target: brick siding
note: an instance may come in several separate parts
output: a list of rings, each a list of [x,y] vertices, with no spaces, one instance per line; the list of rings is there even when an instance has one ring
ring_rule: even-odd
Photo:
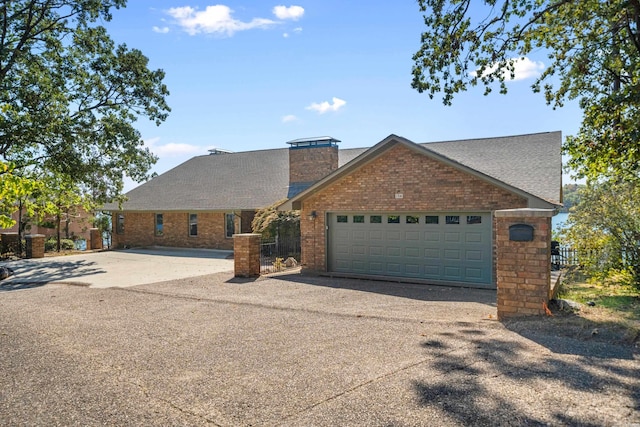
[[[305,183],[318,181],[337,169],[338,167],[338,149],[336,145],[329,147],[319,147],[297,148],[289,149],[289,183]]]
[[[302,267],[309,270],[326,271],[325,212],[351,211],[410,212],[428,211],[432,212],[455,211],[494,211],[499,209],[522,208],[528,207],[526,199],[401,145],[396,145],[382,155],[324,189],[303,202],[301,219],[302,249]],[[316,211],[318,217],[314,220],[308,219],[311,211]],[[403,198],[398,199],[394,196],[398,192],[403,194]]]
[[[124,234],[116,234],[114,221],[113,242],[114,248],[123,247],[158,246],[200,248],[222,249],[229,250],[233,249],[233,238],[226,238],[225,217],[225,212],[193,212],[198,214],[198,236],[189,236],[189,212],[157,212],[163,214],[163,228],[164,234],[160,236],[155,236],[155,213],[145,212],[124,212]],[[113,213],[115,218],[118,213]]]

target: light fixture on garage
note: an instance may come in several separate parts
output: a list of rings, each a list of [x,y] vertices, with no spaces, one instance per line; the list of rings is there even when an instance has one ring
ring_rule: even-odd
[[[315,210],[313,212],[312,210],[308,217],[310,221],[311,219],[312,221],[316,219],[317,215],[317,214]]]

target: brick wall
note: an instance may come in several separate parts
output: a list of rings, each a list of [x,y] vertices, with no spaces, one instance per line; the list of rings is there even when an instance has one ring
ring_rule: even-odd
[[[396,145],[382,155],[303,202],[301,218],[302,250],[302,260],[303,268],[311,270],[326,271],[325,213],[340,211],[372,211],[395,212],[440,211],[492,211],[500,209],[519,208],[528,207],[526,199],[414,151],[402,145]],[[315,220],[309,219],[309,213],[316,210],[317,216]],[[402,199],[394,198],[397,192],[404,194]]]
[[[294,148],[289,149],[289,183],[305,183],[318,181],[326,176],[338,168],[338,146],[332,146],[330,147],[316,147]]]
[[[225,212],[195,212],[198,216],[198,236],[189,236],[189,212],[157,212],[163,214],[163,236],[155,236],[155,213],[145,212],[124,212],[124,234],[116,234],[114,219],[113,246],[117,248],[125,246],[133,247],[148,246],[156,246],[202,248],[221,249],[229,250],[233,249],[233,239],[225,237]],[[113,213],[116,219],[117,213]]]
[[[554,210],[538,209],[515,209],[495,212],[496,222],[496,245],[497,249],[496,264],[497,288],[497,306],[498,318],[502,320],[517,316],[545,315],[544,304],[548,303],[551,280],[551,258],[550,253],[551,231],[551,218]],[[533,227],[534,233],[532,241],[511,241],[509,235],[509,227],[516,224],[526,224]]]

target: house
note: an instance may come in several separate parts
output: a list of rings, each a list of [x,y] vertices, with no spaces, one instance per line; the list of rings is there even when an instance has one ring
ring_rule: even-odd
[[[515,136],[418,144],[392,134],[371,148],[338,149],[338,140],[330,137],[300,139],[289,142],[290,148],[234,153],[216,151],[209,155],[195,157],[129,192],[120,212],[111,205],[114,216],[114,245],[146,246],[157,245],[232,249],[233,233],[250,232],[250,223],[256,210],[287,198],[279,209],[301,209],[302,264],[307,270],[353,275],[400,277],[437,282],[495,287],[495,229],[493,213],[497,210],[520,208],[558,208],[561,204],[561,132],[550,132]]]

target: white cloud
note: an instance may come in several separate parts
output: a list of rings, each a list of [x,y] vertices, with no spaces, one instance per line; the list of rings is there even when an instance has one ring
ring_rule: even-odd
[[[161,27],[153,26],[152,29],[154,32],[164,34],[168,33],[170,31],[168,27]]]
[[[286,115],[282,117],[282,122],[285,123],[296,121],[299,119],[294,115]]]
[[[235,32],[259,28],[267,28],[275,24],[273,20],[261,18],[255,18],[248,22],[237,20],[232,17],[233,10],[224,5],[216,5],[212,6],[207,6],[204,11],[200,11],[195,8],[187,6],[168,9],[167,13],[174,18],[184,31],[191,35],[195,35],[200,33],[232,36]]]
[[[283,37],[286,38],[290,37],[289,36],[289,34],[287,33],[283,33]]]
[[[168,143],[163,145],[157,144],[160,142],[160,138],[155,137],[144,141],[146,146],[155,154],[158,156],[175,156],[195,154],[197,153],[206,154],[201,147],[189,144],[181,143]]]
[[[301,33],[303,29],[301,28],[303,27],[297,27],[292,30],[296,33]]]
[[[288,7],[281,5],[274,7],[272,11],[273,13],[278,19],[285,20],[289,19],[294,21],[300,19],[304,14],[304,9],[300,6],[292,6]]]
[[[347,103],[343,100],[333,96],[332,100],[332,104],[326,101],[319,103],[313,103],[305,109],[318,112],[319,114],[323,114],[330,111],[337,111]]]
[[[515,63],[514,78],[511,80],[517,81],[537,77],[541,74],[545,67],[544,63],[537,61],[533,61],[526,57],[521,58],[514,58]],[[486,75],[497,70],[499,64],[494,64],[494,65],[486,69],[483,74]],[[509,71],[505,70],[506,79],[510,79],[510,75]],[[477,74],[477,70],[470,73],[475,76]]]

